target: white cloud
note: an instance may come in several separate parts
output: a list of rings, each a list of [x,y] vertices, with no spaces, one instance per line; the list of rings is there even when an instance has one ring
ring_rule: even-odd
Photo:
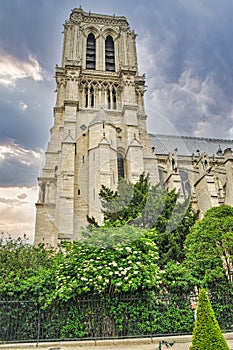
[[[14,237],[22,237],[25,233],[29,239],[29,242],[33,242],[34,238],[35,218],[36,211],[35,206],[35,202],[37,201],[38,191],[38,187],[0,187],[0,215],[1,219],[0,226],[0,231],[11,234],[13,238]]]
[[[17,198],[22,199],[24,199],[28,197],[26,193],[19,193],[21,194],[17,195]]]
[[[16,160],[21,163],[21,164],[30,166],[33,165],[40,165],[40,162],[42,151],[36,151],[29,149],[28,149],[13,142],[12,142],[8,144],[0,144],[0,162],[3,161]]]
[[[18,79],[22,79],[29,78],[33,79],[35,81],[39,81],[43,80],[42,69],[39,64],[35,57],[30,54],[27,61],[21,60],[15,57],[5,53],[0,55],[0,85],[2,85],[10,87],[14,87]]]
[[[20,101],[19,104],[19,108],[23,111],[25,111],[28,107],[28,105],[22,101]]]

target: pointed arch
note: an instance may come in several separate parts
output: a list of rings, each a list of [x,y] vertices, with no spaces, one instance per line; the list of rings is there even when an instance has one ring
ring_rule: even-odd
[[[88,108],[88,89],[89,88],[85,87],[85,108]]]
[[[112,105],[113,109],[117,110],[115,109],[117,109],[117,104],[116,91],[114,87],[112,90]]]
[[[90,107],[93,108],[94,108],[94,91],[93,86],[91,86],[90,91]]]
[[[117,155],[117,163],[118,177],[118,181],[120,178],[124,178],[125,177],[124,162],[124,157],[122,153],[118,152]]]
[[[110,109],[111,109],[111,93],[109,87],[107,90],[107,108]]]
[[[108,35],[105,40],[105,70],[108,71],[115,71],[115,54],[114,41],[111,35]]]
[[[90,69],[95,70],[96,68],[96,41],[95,37],[93,33],[89,33],[88,38],[87,36],[86,54],[86,69]]]

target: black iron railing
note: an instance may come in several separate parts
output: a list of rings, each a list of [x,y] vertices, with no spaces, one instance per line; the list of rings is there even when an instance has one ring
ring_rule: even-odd
[[[164,336],[180,334],[191,334],[194,323],[194,311],[192,310],[191,303],[196,298],[188,296],[182,297],[173,296],[159,297],[154,294],[145,297],[145,292],[143,295],[129,296],[102,297],[92,296],[85,298],[74,299],[66,303],[56,300],[50,305],[38,305],[30,301],[0,301],[0,342],[32,342],[59,340],[94,339],[105,339],[116,338]],[[233,301],[231,297],[223,298],[214,296],[212,304],[221,328],[225,331],[233,330]]]

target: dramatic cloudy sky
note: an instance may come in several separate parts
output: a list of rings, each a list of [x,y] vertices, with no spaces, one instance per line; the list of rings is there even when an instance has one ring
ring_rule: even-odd
[[[84,10],[94,12],[108,14],[125,15],[137,34],[137,46],[140,74],[145,73],[147,82],[146,105],[149,132],[219,138],[233,138],[233,27],[232,23],[233,13],[233,0],[227,0],[98,0],[1,0],[0,21],[0,231],[18,234],[27,233],[32,241],[34,229],[35,212],[34,203],[37,199],[37,182],[41,161],[41,156],[49,137],[49,130],[53,122],[52,110],[54,105],[56,88],[53,76],[55,64],[60,64],[63,24],[70,14],[70,10],[81,5]]]

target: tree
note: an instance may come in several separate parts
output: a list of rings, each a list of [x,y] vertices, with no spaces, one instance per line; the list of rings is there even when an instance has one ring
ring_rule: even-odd
[[[189,350],[229,350],[228,346],[225,339],[222,334],[211,305],[205,289],[201,289],[199,293],[198,299],[197,314],[193,333],[192,344]]]
[[[184,258],[184,242],[187,234],[196,221],[199,213],[192,210],[191,206],[188,201],[181,203],[178,200],[178,193],[162,188],[159,184],[154,186],[150,186],[148,177],[143,173],[136,184],[132,184],[123,179],[120,179],[116,192],[103,185],[99,195],[101,200],[104,216],[104,226],[122,226],[128,224],[147,229],[155,229],[156,233],[155,238],[155,242],[159,250],[159,263],[160,267],[164,267],[168,261],[178,262],[182,262]],[[94,218],[88,218],[89,224],[93,227],[98,226]]]
[[[28,244],[26,236],[23,238],[14,239],[10,236],[2,235],[0,241],[0,299],[29,299],[36,302],[46,297],[53,284],[53,268],[55,251],[51,248],[45,247],[44,245],[34,246]]]
[[[161,280],[160,273],[157,262],[158,258],[158,253],[157,248],[154,242],[154,233],[138,228],[131,226],[123,226],[125,227],[99,228],[94,228],[90,231],[84,232],[84,238],[80,241],[64,243],[62,256],[59,256],[56,266],[56,291],[54,298],[58,297],[64,300],[68,300],[84,293],[110,294],[134,291],[157,287]]]
[[[166,265],[163,270],[163,282],[162,284],[164,288],[167,292],[172,294],[175,295],[184,295],[193,294],[195,287],[198,283],[198,280],[192,275],[192,271],[187,268],[184,264],[180,263],[175,263],[171,261],[166,264]]]
[[[138,181],[134,185],[128,182],[124,179],[120,178],[116,192],[103,185],[102,186],[99,194],[102,206],[102,210],[104,215],[104,221],[105,225],[117,226],[121,226],[127,223],[129,223],[136,218],[137,218],[145,206],[147,199],[149,184],[148,175],[147,177],[143,172],[140,176]]]
[[[227,205],[220,205],[222,206],[212,208],[207,211],[201,221],[198,221],[186,238],[185,245],[185,252],[186,256],[185,263],[187,267],[193,271],[193,275],[201,281],[208,284],[227,279],[228,282],[232,283],[233,273],[233,208]]]
[[[148,197],[146,205],[138,219],[134,220],[134,224],[148,228],[155,228],[157,232],[155,239],[155,242],[159,250],[159,265],[163,268],[168,262],[181,263],[184,259],[185,256],[184,251],[184,244],[186,236],[189,233],[190,229],[195,223],[198,218],[199,213],[194,211],[188,201],[180,203],[178,199],[179,194],[175,190],[171,191],[162,188],[158,185],[151,187],[148,193]]]

